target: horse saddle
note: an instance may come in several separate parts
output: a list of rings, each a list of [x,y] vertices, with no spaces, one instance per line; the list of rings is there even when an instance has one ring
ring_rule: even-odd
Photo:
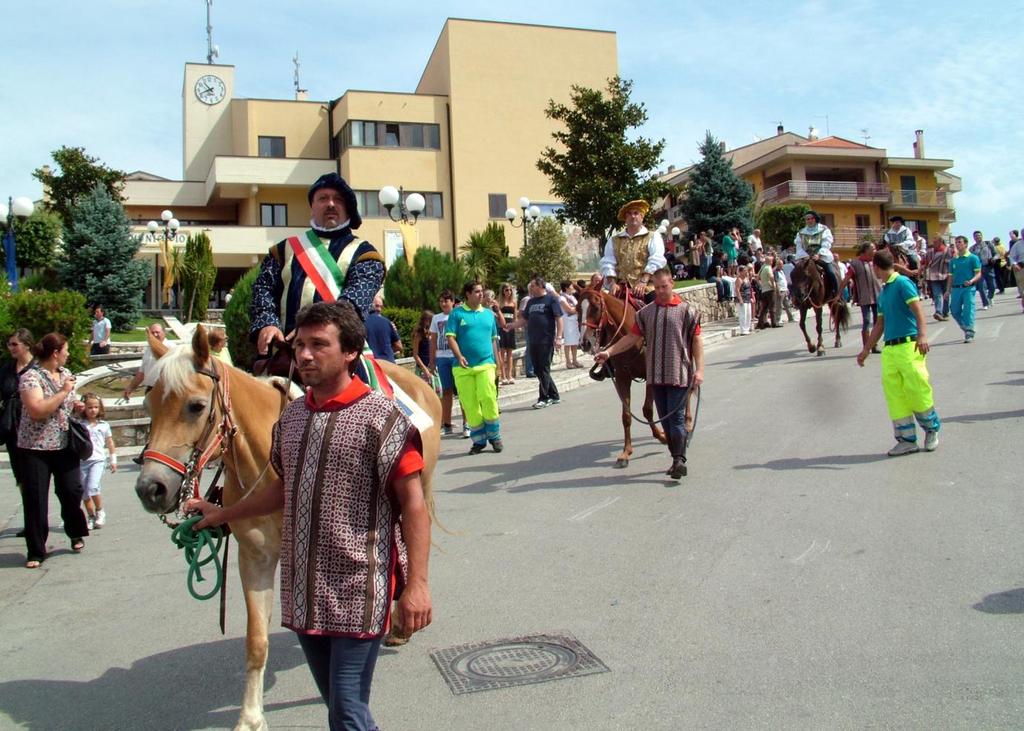
[[[803,285],[803,297],[810,297],[810,292],[814,284],[820,284],[825,294],[823,301],[828,302],[836,298],[838,294],[836,283],[840,282],[839,270],[835,263],[827,263],[820,260],[814,262],[811,258],[800,260],[794,267],[800,272],[800,278],[804,280]],[[826,267],[830,267],[833,275],[832,279],[824,275],[824,271]],[[815,266],[810,271],[806,267],[813,262]]]

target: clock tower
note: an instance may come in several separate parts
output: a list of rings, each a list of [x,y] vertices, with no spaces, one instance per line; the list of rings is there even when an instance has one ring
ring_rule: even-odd
[[[183,99],[183,179],[191,181],[205,180],[215,155],[229,155],[233,154],[231,103],[233,97],[234,65],[186,63],[182,93]]]

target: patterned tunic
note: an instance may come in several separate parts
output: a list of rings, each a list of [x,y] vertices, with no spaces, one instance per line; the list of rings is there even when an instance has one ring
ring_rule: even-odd
[[[281,552],[281,591],[282,625],[298,632],[362,638],[376,637],[387,631],[398,572],[404,577],[407,556],[398,525],[399,510],[387,488],[409,443],[417,443],[419,433],[387,397],[360,384],[363,392],[354,399],[330,409],[312,410],[306,398],[289,403],[273,431],[272,464],[284,480],[285,500],[283,512]]]
[[[286,239],[272,246],[263,261],[252,292],[250,336],[254,341],[262,327],[277,326],[286,335],[294,329],[295,315],[304,304],[322,300],[313,288],[300,264],[291,254],[291,248]],[[325,243],[331,255],[337,260],[348,245],[358,246],[347,272],[340,298],[350,300],[364,320],[371,308],[373,298],[383,285],[385,269],[382,257],[372,244],[356,239],[349,227],[329,232],[315,231]]]
[[[637,312],[633,332],[644,337],[646,344],[646,378],[649,385],[685,387],[689,384],[691,364],[691,348],[694,337],[700,334],[699,320],[692,314],[687,304],[674,295],[670,305],[661,305],[653,301]]]

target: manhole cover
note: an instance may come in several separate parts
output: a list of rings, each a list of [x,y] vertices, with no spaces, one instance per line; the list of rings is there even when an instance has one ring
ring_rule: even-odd
[[[544,634],[463,645],[431,652],[431,656],[454,694],[460,694],[544,682],[559,679],[608,672],[607,666],[568,632],[556,634]]]

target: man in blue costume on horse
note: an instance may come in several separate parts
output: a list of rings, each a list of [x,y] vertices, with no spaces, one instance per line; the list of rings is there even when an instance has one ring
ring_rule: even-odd
[[[383,257],[371,243],[357,238],[353,232],[362,224],[354,191],[339,174],[329,173],[317,179],[309,189],[308,198],[311,209],[310,228],[302,234],[285,239],[272,246],[262,262],[259,274],[253,286],[250,334],[260,355],[266,355],[271,343],[283,339],[294,330],[296,315],[300,308],[313,302],[343,299],[350,301],[364,321],[371,308],[373,299],[383,285],[385,274]]]

